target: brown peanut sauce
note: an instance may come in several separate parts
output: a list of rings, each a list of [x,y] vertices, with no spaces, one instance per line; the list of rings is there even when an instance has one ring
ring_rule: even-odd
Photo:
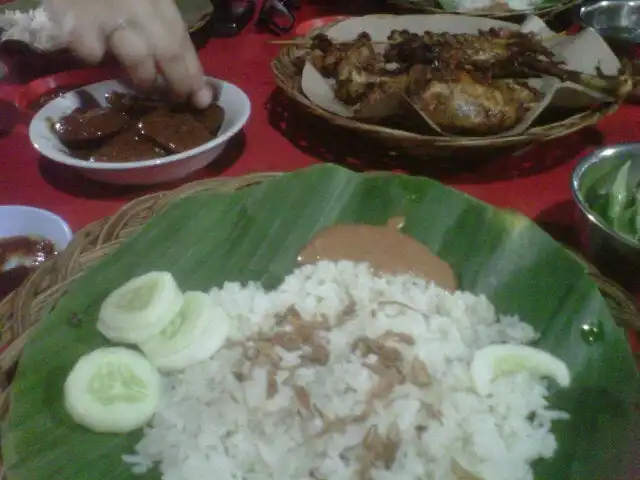
[[[441,288],[451,291],[457,290],[457,282],[453,271],[449,265],[430,251],[427,246],[401,231],[404,219],[400,217],[390,218],[386,226],[378,226],[362,224],[342,224],[330,226],[317,233],[302,250],[297,258],[300,265],[312,264],[321,261],[350,261],[358,263],[368,263],[375,272],[394,275],[403,274],[410,274],[433,282]]]

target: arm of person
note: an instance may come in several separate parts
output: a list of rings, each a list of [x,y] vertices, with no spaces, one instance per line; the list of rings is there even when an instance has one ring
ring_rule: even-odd
[[[44,0],[43,5],[53,21],[58,24],[70,49],[87,62],[96,63],[102,59],[107,51],[111,51],[128,72],[134,82],[142,87],[155,85],[159,73],[179,98],[190,98],[196,107],[204,108],[211,103],[213,94],[210,86],[206,84],[202,67],[185,25],[173,0]]]

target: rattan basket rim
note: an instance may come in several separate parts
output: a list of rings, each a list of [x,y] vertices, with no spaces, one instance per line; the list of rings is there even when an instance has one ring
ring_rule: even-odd
[[[545,141],[564,136],[596,123],[606,116],[615,112],[624,101],[633,88],[630,62],[623,61],[623,71],[620,76],[624,81],[618,96],[613,102],[603,103],[559,121],[530,128],[518,134],[487,137],[462,137],[438,135],[424,135],[374,124],[366,123],[350,118],[344,117],[324,109],[313,102],[303,93],[300,87],[301,73],[295,64],[296,59],[306,50],[303,46],[284,46],[270,65],[278,86],[285,94],[306,111],[322,118],[337,126],[358,131],[366,135],[394,141],[399,144],[405,143],[428,145],[445,149],[470,148],[490,148],[510,146],[521,146]],[[339,19],[312,30],[298,39],[309,39],[317,33],[323,33],[338,24],[349,19]],[[394,14],[371,14],[366,17],[389,18],[399,16]],[[449,12],[437,11],[441,14],[449,14]]]

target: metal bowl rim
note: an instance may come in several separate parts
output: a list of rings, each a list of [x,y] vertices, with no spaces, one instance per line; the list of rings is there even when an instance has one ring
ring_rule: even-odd
[[[599,0],[595,1],[589,2],[580,6],[579,12],[582,19],[583,15],[583,12],[589,12],[587,11],[597,10],[603,7],[612,6],[614,5],[619,6],[625,6],[629,5],[636,6],[640,6],[640,0],[632,0],[628,1],[620,0]]]
[[[595,0],[581,5],[578,10],[577,14],[579,23],[584,27],[592,29],[604,38],[614,39],[618,41],[627,42],[636,46],[640,42],[621,36],[613,34],[603,35],[600,32],[603,27],[596,28],[593,23],[593,21],[589,21],[585,18],[588,14],[593,13],[591,20],[593,20],[598,15],[598,11],[614,5],[619,6],[631,5],[632,6],[640,7],[640,0],[633,0],[629,1],[621,0]],[[615,22],[607,26],[616,26]]]
[[[582,159],[574,169],[572,173],[571,182],[571,189],[574,200],[584,215],[592,222],[607,233],[613,237],[631,248],[640,249],[640,242],[633,242],[604,223],[591,209],[583,198],[580,192],[579,187],[582,176],[591,166],[603,160],[602,154],[609,150],[623,147],[626,150],[636,150],[640,151],[640,142],[628,142],[626,143],[620,143],[597,149],[592,152]]]

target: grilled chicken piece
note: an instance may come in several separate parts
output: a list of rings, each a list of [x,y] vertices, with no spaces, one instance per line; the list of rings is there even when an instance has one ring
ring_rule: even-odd
[[[380,74],[378,73],[381,59],[378,57],[369,40],[365,39],[360,39],[353,44],[352,48],[345,52],[335,71],[336,89],[336,97],[340,100],[349,105],[355,105],[365,96],[370,89],[378,83]]]
[[[521,104],[516,101],[516,94],[508,93],[504,86],[500,88],[475,82],[468,76],[463,74],[457,82],[448,82],[436,80],[432,81],[422,93],[411,98],[414,104],[445,132],[455,134],[463,134],[480,136],[501,133],[515,126],[526,111]]]
[[[369,62],[369,57],[373,54],[375,58],[375,53],[371,44],[371,38],[365,31],[357,36],[353,42],[349,43],[333,43],[325,34],[319,34],[313,37],[309,59],[312,65],[324,76],[328,78],[333,78],[339,74],[339,68],[345,61],[350,65],[358,65],[362,66]]]
[[[406,65],[423,64],[438,66],[448,65],[468,70],[476,69],[483,70],[487,69],[498,63],[508,64],[510,60],[516,60],[524,56],[535,58],[542,58],[549,62],[555,55],[537,38],[533,34],[503,29],[490,29],[486,31],[480,31],[476,34],[458,34],[425,32],[421,35],[404,31],[392,31],[388,39],[389,45],[385,53],[385,59],[390,62],[395,62]]]
[[[522,106],[528,111],[533,105],[541,100],[541,93],[534,88],[530,86],[525,82],[521,82],[511,79],[494,80],[491,85],[497,89],[507,98],[512,100]]]

